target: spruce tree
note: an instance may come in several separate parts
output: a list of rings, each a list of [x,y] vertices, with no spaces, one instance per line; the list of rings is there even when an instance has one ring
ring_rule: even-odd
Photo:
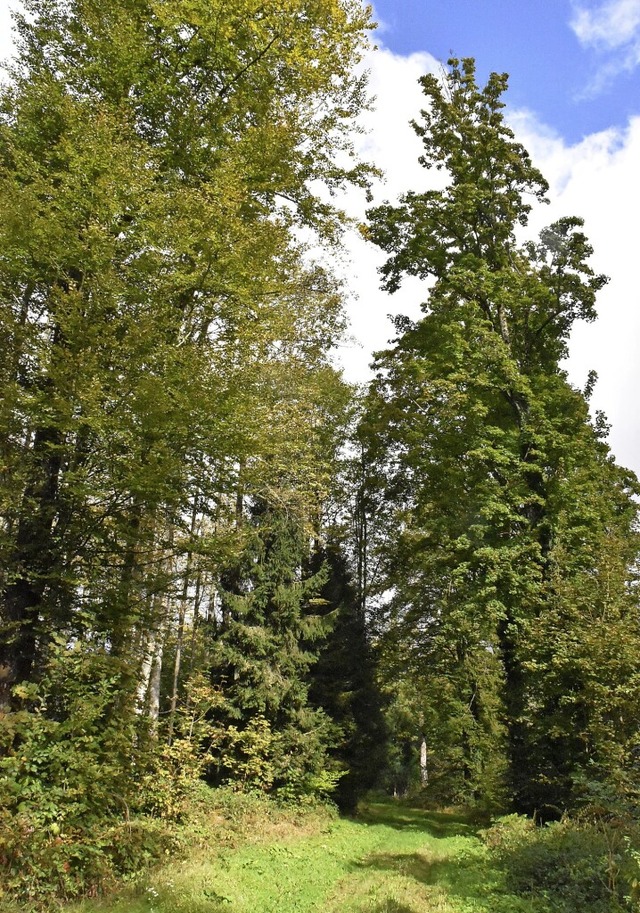
[[[310,700],[324,710],[333,723],[333,737],[329,752],[341,772],[333,797],[342,810],[352,811],[356,808],[358,799],[379,783],[385,766],[387,733],[382,708],[383,703],[377,679],[377,665],[374,649],[368,635],[365,615],[349,570],[347,558],[339,540],[332,538],[313,555],[313,566],[320,570],[325,567],[328,577],[320,592],[331,627],[325,639],[321,642],[317,661],[310,670]]]
[[[283,504],[277,507],[258,500],[250,508],[250,518],[244,530],[247,541],[240,561],[227,569],[220,582],[220,624],[211,649],[211,677],[220,695],[219,705],[211,714],[219,739],[214,742],[210,776],[214,782],[240,781],[246,785],[296,795],[313,792],[325,766],[328,719],[309,704],[307,674],[315,658],[310,648],[324,628],[312,607],[323,580],[322,574],[305,574],[309,544],[302,523]]]

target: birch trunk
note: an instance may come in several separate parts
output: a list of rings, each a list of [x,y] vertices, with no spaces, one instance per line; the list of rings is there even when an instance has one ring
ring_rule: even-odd
[[[428,784],[427,748],[426,740],[423,736],[420,751],[420,760],[421,782],[423,787]]]

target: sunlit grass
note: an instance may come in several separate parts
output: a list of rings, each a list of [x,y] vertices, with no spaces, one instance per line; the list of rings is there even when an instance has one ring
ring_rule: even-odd
[[[290,813],[265,823],[264,831],[255,820],[249,828],[236,828],[231,840],[222,825],[212,828],[209,844],[203,839],[191,859],[170,862],[146,877],[142,883],[106,903],[88,902],[73,909],[79,913],[177,913],[553,913],[549,908],[536,901],[505,895],[499,873],[492,868],[486,850],[467,820],[453,814],[434,814],[389,801],[370,803],[355,820],[301,814],[297,822]]]

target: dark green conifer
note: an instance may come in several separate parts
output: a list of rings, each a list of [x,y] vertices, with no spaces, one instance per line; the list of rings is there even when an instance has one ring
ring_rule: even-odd
[[[220,693],[220,704],[213,714],[221,742],[212,751],[211,778],[218,782],[242,780],[253,786],[295,793],[314,792],[321,783],[326,760],[325,756],[328,721],[321,711],[312,708],[308,700],[307,672],[316,658],[309,647],[321,635],[323,627],[311,606],[324,580],[324,573],[304,574],[309,545],[298,518],[284,506],[275,507],[262,501],[255,503],[246,532],[248,541],[239,564],[228,570],[222,581],[230,588],[221,590],[221,624],[212,649],[212,678]]]
[[[386,761],[386,728],[382,711],[382,698],[377,684],[375,654],[367,634],[365,617],[350,573],[345,555],[338,541],[332,540],[314,554],[314,566],[328,568],[328,578],[319,595],[325,602],[333,626],[322,644],[317,661],[311,669],[311,701],[325,711],[335,725],[330,755],[337,762],[342,773],[333,797],[341,808],[352,811],[363,794],[377,784]]]

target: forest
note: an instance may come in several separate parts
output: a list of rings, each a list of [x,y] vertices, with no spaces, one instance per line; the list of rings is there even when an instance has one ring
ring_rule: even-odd
[[[310,809],[328,801],[350,815],[370,790],[435,809],[455,807],[523,832],[526,821],[594,836],[606,845],[605,910],[637,910],[640,861],[640,641],[638,480],[609,453],[606,418],[588,407],[595,377],[581,391],[570,383],[564,366],[573,323],[596,320],[596,295],[608,280],[590,267],[591,248],[578,215],[562,217],[533,239],[525,233],[530,211],[547,199],[548,185],[504,119],[507,75],[495,73],[481,86],[472,58],[451,59],[441,76],[423,76],[424,110],[414,112],[424,168],[443,171],[443,186],[370,207],[360,232],[387,256],[380,282],[393,293],[408,275],[425,280],[421,319],[394,317],[390,347],[375,355],[373,381],[361,389],[345,382],[334,353],[347,331],[345,282],[331,267],[350,221],[340,204],[349,186],[366,194],[377,167],[354,151],[359,113],[372,103],[361,61],[370,41],[372,11],[353,0],[28,0],[16,18],[17,50],[2,87],[0,106],[0,901],[27,910],[93,895],[162,854],[190,808],[216,794]]]

